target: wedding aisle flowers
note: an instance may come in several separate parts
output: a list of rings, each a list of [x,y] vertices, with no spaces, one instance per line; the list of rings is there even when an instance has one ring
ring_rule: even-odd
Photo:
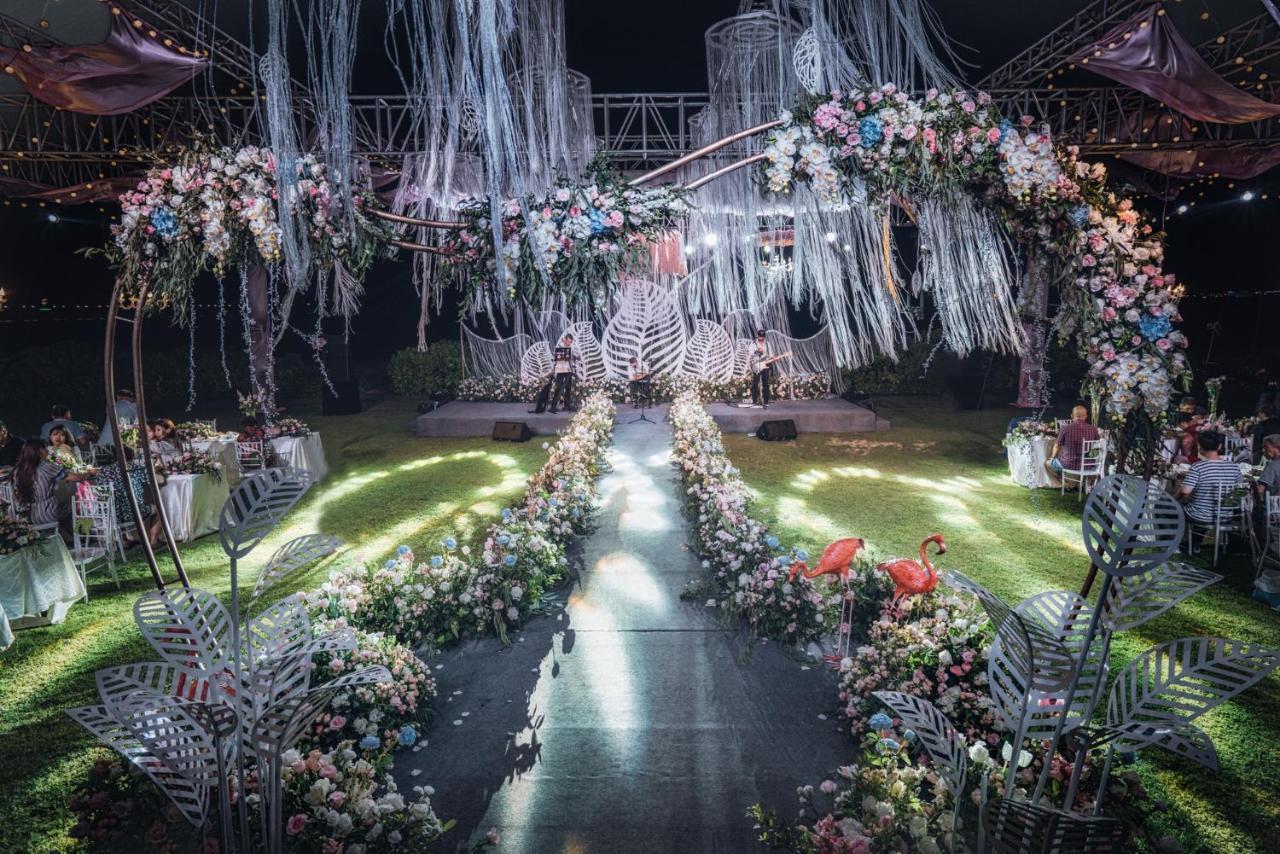
[[[490,527],[478,551],[450,536],[442,539],[440,551],[421,560],[405,545],[381,565],[366,564],[334,570],[318,590],[297,594],[315,616],[342,620],[367,632],[383,632],[404,644],[441,644],[463,636],[493,632],[506,641],[509,628],[517,626],[542,603],[546,591],[565,578],[568,570],[567,547],[574,537],[587,530],[597,496],[596,480],[613,424],[614,406],[604,395],[597,394],[587,398],[558,440],[548,447],[548,460],[530,480],[521,502],[502,511],[501,518]]]
[[[1063,265],[1075,287],[1062,288],[1063,309],[1057,317],[1061,337],[1075,336],[1080,354],[1090,364],[1090,376],[1108,384],[1107,409],[1119,419],[1138,409],[1155,420],[1166,411],[1173,383],[1187,373],[1185,334],[1175,329],[1182,290],[1172,274],[1162,271],[1163,242],[1132,204],[1106,188],[1106,167],[1079,161],[1076,147],[1061,147],[1027,115],[1016,123],[1000,116],[986,93],[928,91],[922,97],[907,95],[890,82],[877,89],[837,92],[809,99],[783,115],[783,124],[767,136],[762,178],[773,193],[788,193],[798,183],[808,183],[826,204],[843,203],[863,186],[871,198],[879,199],[950,198],[970,192],[997,213],[1012,233]]]
[[[750,512],[747,487],[725,452],[718,427],[693,395],[685,393],[674,399],[667,414],[673,429],[673,458],[680,472],[686,498],[685,510],[693,524],[694,546],[713,577],[718,590],[714,603],[731,615],[745,619],[755,633],[771,638],[795,640],[814,638],[829,629],[824,613],[825,597],[804,576],[788,579],[789,570],[794,561],[807,559],[802,550],[786,550]]]
[[[661,373],[654,376],[651,386],[651,402],[656,403],[669,402],[682,393],[689,392],[702,402],[747,398],[750,392],[750,379],[738,376],[722,382],[683,374]],[[534,402],[544,385],[544,381],[522,382],[517,375],[493,377],[470,377],[462,380],[457,391],[458,399],[467,401]],[[818,400],[829,394],[831,387],[831,377],[825,373],[782,376],[774,378],[774,398],[781,400]],[[603,393],[617,403],[629,403],[630,384],[624,379],[608,379],[601,382],[583,381],[576,385],[585,394]]]

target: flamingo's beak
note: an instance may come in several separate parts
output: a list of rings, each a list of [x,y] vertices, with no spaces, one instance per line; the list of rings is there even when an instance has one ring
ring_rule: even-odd
[[[788,574],[788,582],[794,582],[798,574],[803,570],[807,573],[808,568],[807,564],[800,562],[796,562],[791,565]]]

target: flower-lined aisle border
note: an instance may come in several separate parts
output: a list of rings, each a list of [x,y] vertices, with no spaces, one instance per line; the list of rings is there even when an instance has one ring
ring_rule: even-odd
[[[506,643],[509,633],[543,603],[547,591],[566,578],[569,566],[567,549],[572,539],[588,530],[598,494],[597,482],[616,412],[610,399],[597,393],[588,397],[550,450],[547,462],[530,480],[522,501],[502,511],[501,519],[491,526],[478,555],[451,536],[442,541],[442,551],[420,562],[406,545],[382,565],[361,565],[335,570],[318,590],[298,594],[313,614],[368,631],[386,633],[403,643],[440,645],[463,636],[495,633]]]
[[[737,376],[723,382],[682,374],[661,373],[654,376],[651,386],[651,403],[667,402],[686,392],[691,393],[700,401],[707,402],[746,398],[750,391],[750,379]],[[464,401],[533,402],[545,385],[544,381],[522,382],[517,375],[495,377],[474,377],[463,379],[458,387],[457,398]],[[831,380],[827,373],[819,373],[794,377],[780,376],[773,380],[774,397],[778,399],[807,400],[823,399],[830,392]],[[601,393],[618,403],[630,403],[630,382],[622,379],[608,379],[576,383],[576,387],[587,394]]]
[[[1108,410],[1120,419],[1139,408],[1154,419],[1165,415],[1173,382],[1186,374],[1185,335],[1174,330],[1181,291],[1172,274],[1162,272],[1163,243],[1130,202],[1107,190],[1105,167],[1080,161],[1076,147],[1056,148],[1047,128],[1034,128],[1034,118],[1024,115],[1018,125],[1000,116],[986,93],[928,91],[922,98],[909,96],[890,83],[872,91],[835,92],[801,102],[767,138],[762,175],[773,193],[787,193],[798,183],[807,183],[826,204],[846,204],[857,182],[866,187],[868,197],[886,206],[892,197],[909,202],[913,197],[952,198],[971,193],[997,212],[1018,240],[1038,248],[1070,269],[1074,287],[1064,287],[1057,328],[1062,339],[1076,336],[1079,354],[1090,363],[1090,375],[1106,380]]]

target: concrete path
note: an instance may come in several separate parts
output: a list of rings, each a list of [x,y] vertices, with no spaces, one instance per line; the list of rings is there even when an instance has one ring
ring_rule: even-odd
[[[436,660],[441,695],[427,748],[400,756],[396,773],[403,786],[432,784],[438,815],[459,820],[453,843],[480,839],[491,826],[501,834],[500,851],[519,852],[743,852],[757,849],[747,807],[758,801],[794,814],[796,785],[817,782],[852,755],[852,745],[834,717],[835,691],[831,676],[777,647],[729,633],[701,603],[679,600],[686,582],[704,571],[689,549],[678,479],[669,459],[671,434],[661,409],[651,416],[659,423],[628,424],[634,413],[623,408],[609,456],[614,470],[602,480],[602,506],[596,531],[581,542],[582,574],[560,612],[534,621],[504,652],[491,640],[454,648]]]

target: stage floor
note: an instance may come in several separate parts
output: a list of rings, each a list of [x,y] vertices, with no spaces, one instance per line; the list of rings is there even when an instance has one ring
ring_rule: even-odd
[[[828,400],[806,401],[778,401],[767,409],[738,407],[717,403],[709,404],[705,407],[724,432],[753,433],[764,420],[795,420],[797,432],[848,433],[882,431],[890,429],[889,422],[868,409],[838,398]],[[540,436],[556,434],[569,422],[572,412],[534,414],[530,412],[531,404],[452,401],[429,413],[417,416],[410,422],[410,430],[418,437],[460,437],[491,436],[494,421],[518,421],[526,423],[535,434]],[[623,405],[618,407],[618,421],[625,422],[639,416],[639,411]],[[666,405],[659,405],[648,410],[648,417],[656,422],[665,418]]]

